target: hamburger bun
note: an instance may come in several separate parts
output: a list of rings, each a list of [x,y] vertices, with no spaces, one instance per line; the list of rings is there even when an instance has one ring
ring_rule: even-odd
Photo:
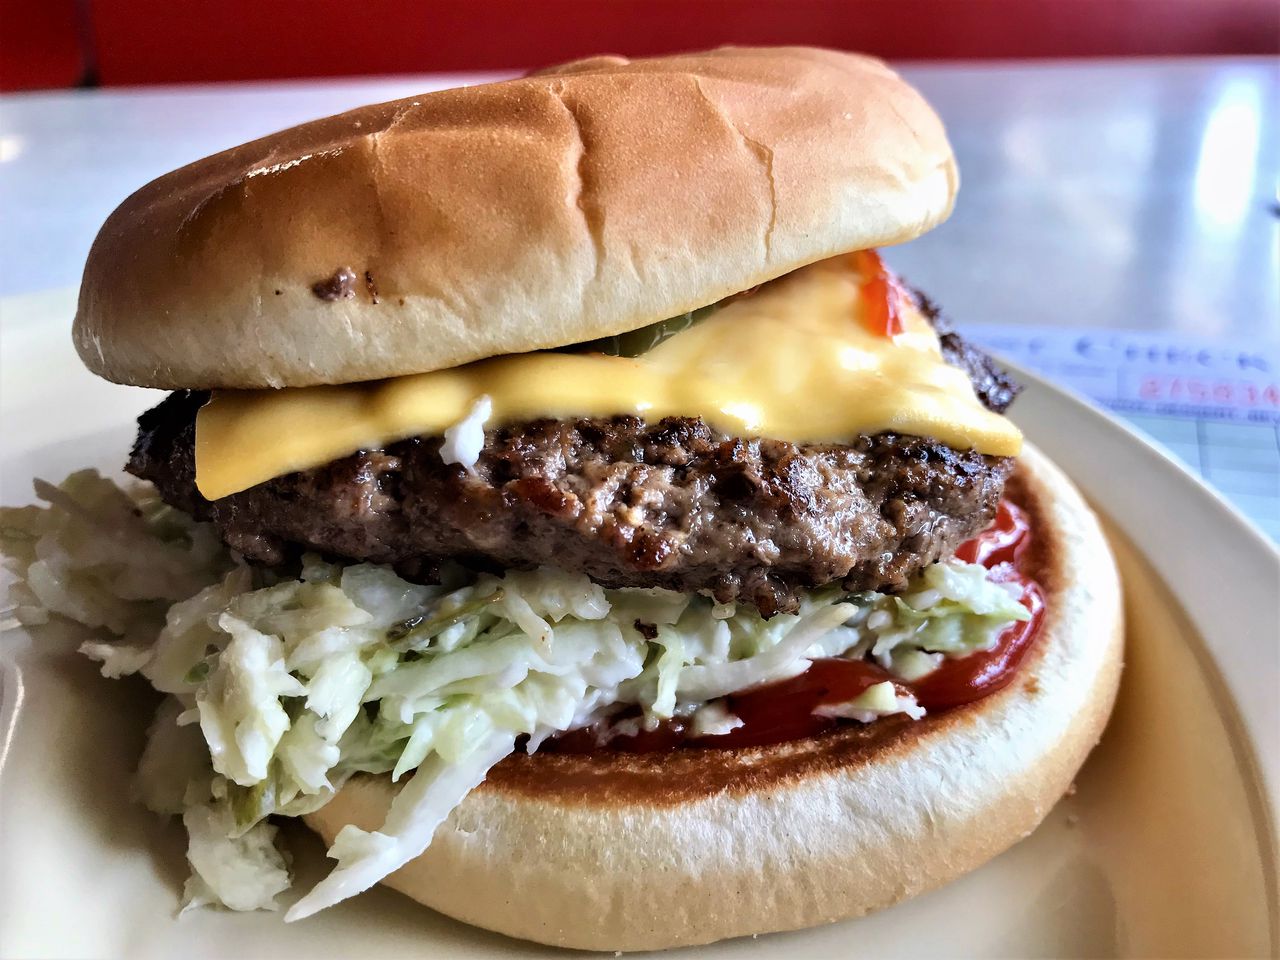
[[[502,762],[442,825],[426,853],[383,881],[422,903],[462,921],[520,938],[574,948],[629,951],[697,944],[737,936],[807,927],[864,914],[945,883],[973,869],[1031,832],[1065,791],[1102,732],[1115,696],[1122,663],[1121,611],[1117,571],[1095,517],[1063,473],[1029,446],[1008,489],[1032,517],[1031,571],[1044,589],[1047,601],[1040,636],[1008,687],[972,704],[914,722],[897,716],[865,726],[850,724],[817,738],[737,751],[687,750],[667,754],[515,755]],[[304,818],[329,844],[347,823],[377,830],[397,788],[385,777],[351,780],[330,803]]]
[[[443,369],[490,356],[560,346],[624,332],[704,305],[831,255],[913,239],[947,217],[958,185],[954,159],[941,122],[920,95],[877,59],[809,48],[731,49],[629,62],[621,57],[592,58],[528,77],[369,106],[280,132],[186,166],[141,188],[114,212],[99,232],[86,265],[73,334],[78,351],[90,371],[117,382],[168,389],[291,387],[361,381]]]

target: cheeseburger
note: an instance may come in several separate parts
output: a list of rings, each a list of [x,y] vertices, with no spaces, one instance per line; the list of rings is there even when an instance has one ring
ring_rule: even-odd
[[[1071,485],[1003,416],[1018,387],[883,264],[874,248],[913,240],[949,215],[959,181],[941,121],[914,90],[878,60],[817,49],[734,49],[642,60],[600,56],[518,79],[371,106],[293,128],[196,162],[142,187],[107,219],[88,257],[73,334],[89,369],[115,382],[174,391],[141,419],[124,490],[89,470],[36,489],[47,506],[5,510],[3,536],[20,620],[71,617],[96,631],[82,648],[110,676],[141,674],[163,697],[139,765],[137,794],[153,811],[181,817],[189,837],[186,902],[249,910],[286,905],[298,921],[381,882],[467,923],[543,943],[613,951],[659,948],[813,925],[877,910],[973,869],[1033,830],[1069,784],[1106,723],[1118,679],[1121,652],[1117,574],[1095,519]],[[277,826],[300,817],[326,842],[333,869],[313,889],[295,892]]]

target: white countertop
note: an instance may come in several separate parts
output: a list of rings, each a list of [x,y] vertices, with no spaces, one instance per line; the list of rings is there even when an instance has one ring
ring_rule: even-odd
[[[1182,331],[1209,335],[1280,338],[1280,259],[1275,184],[1280,165],[1280,79],[1274,62],[1262,59],[1200,59],[921,66],[903,68],[944,116],[959,157],[963,183],[956,212],[948,224],[888,255],[898,270],[938,299],[960,323],[1025,323]],[[75,284],[96,228],[119,201],[148,180],[178,165],[288,125],[366,103],[484,79],[481,75],[38,93],[0,97],[0,297]]]

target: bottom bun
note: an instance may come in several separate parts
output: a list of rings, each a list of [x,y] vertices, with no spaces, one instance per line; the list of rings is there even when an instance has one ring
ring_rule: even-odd
[[[981,701],[914,722],[896,716],[770,747],[641,755],[516,754],[499,764],[438,830],[428,851],[383,881],[428,906],[468,923],[519,938],[574,948],[629,951],[699,944],[730,937],[808,927],[865,914],[948,882],[995,856],[1035,829],[1068,786],[1105,727],[1118,685],[1123,648],[1117,569],[1095,517],[1063,474],[1036,450],[1025,451],[1008,493],[1032,515],[1031,570],[1048,598],[1040,636],[1011,684]],[[385,776],[353,779],[330,803],[305,819],[329,843],[346,823],[377,830],[397,788]]]

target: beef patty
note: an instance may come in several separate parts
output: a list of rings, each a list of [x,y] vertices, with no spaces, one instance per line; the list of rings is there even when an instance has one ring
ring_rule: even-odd
[[[254,561],[275,565],[306,549],[347,558],[392,564],[410,579],[429,580],[443,559],[491,569],[548,565],[579,571],[608,586],[658,586],[755,604],[765,615],[796,609],[796,590],[838,581],[851,590],[896,590],[921,567],[944,557],[990,523],[1013,461],[890,433],[858,436],[845,446],[726,436],[697,418],[541,420],[489,430],[474,472],[441,462],[439,437],[416,437],[277,478],[211,503],[194,485],[194,422],[206,394],[178,391],[142,417],[128,471],[155,484],[166,501],[218,526],[227,544]],[[918,299],[939,332],[948,361],[966,370],[984,404],[1002,412],[1018,389],[985,355],[959,338],[927,299]]]

